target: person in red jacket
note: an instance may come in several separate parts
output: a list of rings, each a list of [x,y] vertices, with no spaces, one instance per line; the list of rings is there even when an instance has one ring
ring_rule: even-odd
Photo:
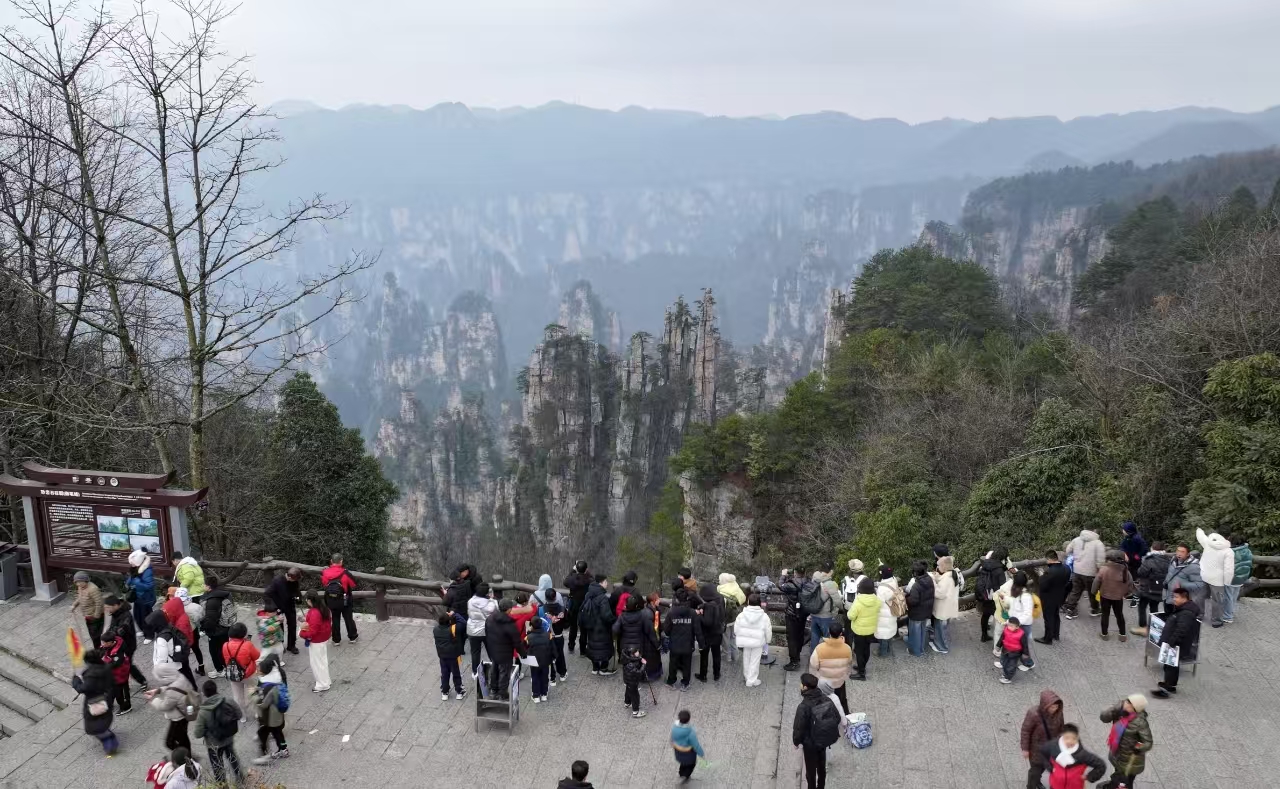
[[[1057,739],[1046,742],[1041,748],[1041,754],[1050,772],[1049,789],[1085,789],[1085,782],[1094,783],[1102,779],[1106,772],[1106,764],[1100,757],[1084,749],[1080,742],[1078,726],[1068,723],[1063,726],[1062,733]]]
[[[358,636],[353,614],[354,608],[352,593],[357,589],[356,581],[345,567],[342,554],[336,553],[331,556],[331,565],[321,573],[320,581],[324,592],[326,602],[334,618],[340,614],[346,625],[347,637],[350,642],[357,642]],[[341,622],[334,621],[332,628],[332,643],[341,644]]]
[[[245,684],[250,682],[257,668],[257,662],[261,654],[259,648],[249,639],[247,626],[240,621],[229,627],[229,637],[226,643],[222,645],[222,656],[225,664],[229,667],[234,663],[240,666],[243,676],[240,680],[229,679],[232,673],[229,669],[226,674],[230,682],[233,699],[242,710],[247,709],[247,696]]]
[[[162,610],[168,622],[180,631],[190,644],[194,643],[194,631],[182,600],[176,593],[179,587],[170,587],[168,598],[162,606]]]
[[[114,684],[113,694],[108,700],[108,704],[114,701],[121,715],[131,712],[131,695],[129,691],[129,684],[132,662],[123,639],[111,631],[103,634],[101,641],[102,662],[110,666]]]
[[[537,615],[538,607],[536,603],[532,601],[527,593],[519,592],[515,598],[516,606],[510,610],[509,614],[515,622],[517,631],[522,638],[526,636],[528,622]]]
[[[323,692],[329,690],[331,683],[327,660],[327,648],[332,628],[331,613],[322,599],[310,596],[305,599],[309,607],[304,618],[304,626],[299,634],[308,650],[310,667],[315,680],[312,692]]]

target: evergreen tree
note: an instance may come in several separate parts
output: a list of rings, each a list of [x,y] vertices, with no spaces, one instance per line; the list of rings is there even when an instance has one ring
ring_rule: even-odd
[[[1270,352],[1218,364],[1211,371],[1204,391],[1218,416],[1204,428],[1206,476],[1194,482],[1186,499],[1187,525],[1225,534],[1244,533],[1257,551],[1273,551],[1280,548],[1280,358]]]
[[[396,487],[384,477],[378,461],[367,453],[358,430],[343,426],[336,407],[321,393],[308,373],[298,373],[280,389],[277,417],[268,446],[264,509],[269,533],[268,543],[275,555],[308,564],[326,565],[331,552],[342,552],[349,566],[370,570],[388,560],[388,508],[398,495]]]
[[[942,335],[960,334],[976,336],[1007,327],[1007,316],[995,278],[979,264],[960,262],[938,255],[928,248],[917,246],[879,252],[868,262],[855,283],[854,296],[846,317],[846,329],[851,332],[883,328],[912,332],[932,332]]]

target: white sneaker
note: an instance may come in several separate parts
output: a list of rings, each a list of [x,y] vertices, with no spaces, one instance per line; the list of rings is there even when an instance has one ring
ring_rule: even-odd
[[[144,645],[148,645],[153,643],[153,640],[150,638],[143,638],[142,642]]]
[[[1011,684],[1012,680],[1003,676],[998,679],[1001,684]]]
[[[545,695],[544,695],[540,697],[540,701],[543,702],[547,702],[549,698]]]
[[[632,713],[632,718],[641,718],[646,717],[646,712],[642,710],[636,711]]]
[[[993,665],[998,668],[1002,668],[1003,666],[1002,662],[1000,661],[995,661],[994,660]]]
[[[1019,664],[1017,668],[1021,671],[1026,672],[1031,671],[1034,666],[1028,666],[1023,664]]]
[[[591,673],[593,674],[591,675],[600,675],[600,673],[598,670],[594,670],[594,668]]]
[[[206,677],[213,679],[217,679],[222,677],[224,673],[215,670],[208,673]]]
[[[463,700],[467,694],[467,691],[463,690],[465,691],[455,693],[455,700]]]
[[[1001,655],[1001,651],[997,648],[998,649],[993,649],[992,654],[997,657]]]
[[[445,701],[449,700],[449,695],[447,692],[441,694],[441,698],[444,702]]]
[[[273,759],[269,756],[265,755],[253,759],[251,763],[255,765],[265,765],[269,764]]]
[[[533,703],[536,704],[540,703],[543,700],[539,697],[534,697],[533,699]]]
[[[550,679],[549,684],[550,687],[554,687],[558,684],[557,683],[555,679]]]

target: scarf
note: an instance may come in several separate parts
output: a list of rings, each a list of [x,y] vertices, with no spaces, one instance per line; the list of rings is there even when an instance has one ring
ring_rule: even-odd
[[[1111,753],[1117,752],[1122,737],[1128,726],[1136,716],[1136,713],[1125,715],[1117,720],[1112,727],[1108,739],[1108,748]]]
[[[1065,746],[1063,739],[1060,737],[1058,743],[1060,751],[1055,758],[1056,763],[1065,768],[1070,766],[1075,763],[1074,754],[1080,747],[1079,743],[1069,749]]]

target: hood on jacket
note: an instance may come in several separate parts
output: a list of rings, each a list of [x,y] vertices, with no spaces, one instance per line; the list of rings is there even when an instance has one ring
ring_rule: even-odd
[[[830,580],[832,575],[816,569],[811,576],[811,580],[812,580],[818,583],[822,583]]]
[[[199,569],[199,564],[197,560],[190,556],[184,556],[175,567],[175,570],[180,567],[187,565],[195,566]]]
[[[743,608],[738,618],[742,620],[750,626],[758,626],[763,622],[768,621],[768,616],[763,609],[757,606],[748,605]]]
[[[1127,566],[1127,558],[1123,552],[1118,550],[1107,550],[1105,557],[1106,561]]]
[[[553,584],[552,577],[548,574],[542,574],[539,579],[537,588],[533,594],[532,597],[542,604],[546,604],[545,592],[549,589],[553,588]]]
[[[284,684],[278,665],[273,667],[265,676],[261,676],[259,679],[260,684],[270,684],[279,685]]]
[[[699,589],[699,595],[703,600],[705,602],[711,602],[716,600],[719,596],[716,586],[710,583],[703,583]]]
[[[747,598],[741,587],[736,580],[735,575],[724,573],[719,576],[720,584],[716,591],[721,595],[730,596],[736,599],[740,606],[745,605],[747,601]]]
[[[1046,689],[1040,693],[1039,709],[1042,714],[1048,715],[1053,704],[1062,702],[1060,696],[1053,691]]]
[[[150,567],[150,561],[148,555],[140,549],[132,552],[128,558],[129,565],[137,569],[139,574]]]
[[[498,610],[489,617],[489,621],[496,625],[511,624],[514,628],[515,621],[509,613]]]
[[[1099,535],[1095,532],[1091,530],[1086,529],[1081,531],[1079,536],[1082,541],[1086,543],[1091,541],[1095,541],[1099,539]]]
[[[952,556],[941,556],[937,561],[937,571],[941,574],[946,574],[950,572],[954,569],[954,561]]]
[[[735,575],[728,573],[720,573],[718,577],[718,584],[722,585],[736,583],[736,579]]]
[[[165,662],[153,666],[152,672],[158,684],[167,686],[173,684],[177,680],[181,679],[183,683],[189,685],[178,669],[178,664],[171,662]]]
[[[219,694],[218,694],[205,698],[200,705],[200,709],[212,712],[218,705],[222,703],[224,697]]]
[[[1229,541],[1217,532],[1208,534],[1205,543],[1208,548],[1216,550],[1230,550],[1232,547]]]

